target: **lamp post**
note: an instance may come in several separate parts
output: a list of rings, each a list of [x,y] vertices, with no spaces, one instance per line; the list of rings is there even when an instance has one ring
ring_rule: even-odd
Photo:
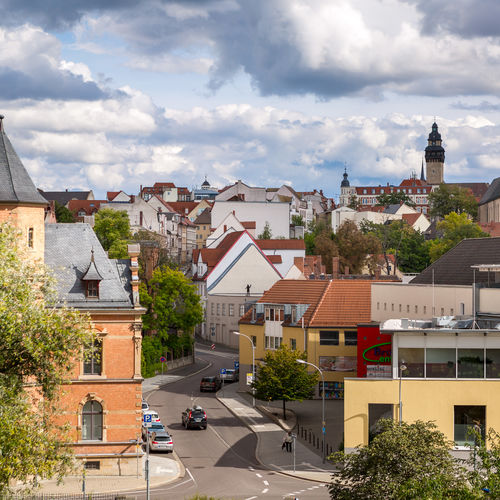
[[[402,398],[402,375],[403,371],[407,369],[406,364],[405,366],[404,361],[402,358],[399,368],[399,421],[401,424],[402,420],[402,405],[403,407]]]
[[[322,370],[318,367],[312,363],[305,361],[301,359],[297,359],[296,361],[301,364],[309,365],[315,368],[319,372],[322,379],[322,460],[325,464],[325,451],[326,453],[325,444],[326,425],[325,418],[325,382]]]
[[[254,385],[255,381],[255,346],[253,340],[247,335],[233,330],[233,334],[247,338],[250,342],[252,347],[252,382]],[[255,387],[252,387],[253,403],[253,407],[255,407]]]

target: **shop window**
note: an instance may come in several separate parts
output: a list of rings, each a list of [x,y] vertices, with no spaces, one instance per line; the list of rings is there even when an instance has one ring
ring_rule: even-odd
[[[458,349],[457,354],[457,358],[458,378],[484,378],[484,349]]]
[[[407,369],[402,371],[402,377],[417,378],[424,378],[424,348],[398,348],[398,357],[399,365],[404,364]]]
[[[486,406],[454,406],[454,440],[456,446],[465,446],[474,444],[474,435],[476,431],[481,433],[483,440],[485,435],[485,424]]]
[[[99,402],[92,400],[85,403],[82,413],[82,440],[102,440],[103,414],[103,410],[101,405]]]
[[[368,438],[370,443],[373,439],[379,432],[377,423],[378,424],[379,420],[384,419],[393,419],[393,404],[368,404],[368,420],[369,428],[368,430],[369,434]]]
[[[95,339],[91,345],[86,349],[84,353],[83,372],[86,375],[101,375],[102,367],[102,339]]]
[[[337,331],[320,331],[320,345],[326,345],[335,346],[339,345],[339,332]]]
[[[325,399],[344,399],[344,382],[325,382],[324,386],[325,390]],[[322,397],[323,391],[323,382],[319,382],[319,396]]]
[[[426,378],[456,378],[456,349],[444,348],[428,348],[426,351]]]
[[[486,378],[500,378],[500,349],[486,349]]]
[[[344,342],[346,346],[356,346],[357,344],[357,332],[355,331],[346,331],[344,334]]]

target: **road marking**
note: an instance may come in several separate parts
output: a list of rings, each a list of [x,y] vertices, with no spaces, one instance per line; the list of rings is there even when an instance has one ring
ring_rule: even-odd
[[[262,494],[264,494],[268,492],[270,490],[268,488],[264,488],[266,489],[262,490]]]
[[[244,500],[253,500],[257,498],[257,496],[251,496],[253,497],[249,497]]]
[[[188,474],[193,482],[196,483],[196,482],[193,476],[187,467],[186,469],[185,469]]]
[[[266,480],[263,481],[264,485],[269,486],[269,482]]]
[[[254,471],[255,469],[252,467],[250,466],[248,467],[250,471]]]
[[[256,475],[258,478],[262,478],[262,475],[258,473],[256,473]]]

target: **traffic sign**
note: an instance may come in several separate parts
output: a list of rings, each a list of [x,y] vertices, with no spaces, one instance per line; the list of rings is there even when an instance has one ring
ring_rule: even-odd
[[[214,345],[216,344],[212,344],[210,348],[213,350],[214,350],[216,346]]]
[[[234,361],[234,367],[235,369],[239,369],[239,361]]]
[[[150,414],[144,414],[143,417],[144,422],[147,423],[151,423],[152,421],[152,415]]]
[[[163,356],[160,357],[160,362],[165,363],[167,361],[165,357]]]
[[[220,374],[223,375],[227,374],[226,373],[226,369],[225,368],[221,368],[220,370]]]

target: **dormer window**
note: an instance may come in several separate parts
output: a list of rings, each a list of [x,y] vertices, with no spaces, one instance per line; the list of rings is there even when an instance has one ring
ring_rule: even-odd
[[[94,251],[92,248],[90,263],[87,269],[81,279],[83,281],[85,288],[85,294],[87,299],[99,299],[99,284],[103,279],[102,275],[98,271],[94,257]]]
[[[87,285],[87,290],[86,294],[87,298],[98,298],[99,296],[98,292],[99,290],[99,282],[96,280],[86,281]]]

